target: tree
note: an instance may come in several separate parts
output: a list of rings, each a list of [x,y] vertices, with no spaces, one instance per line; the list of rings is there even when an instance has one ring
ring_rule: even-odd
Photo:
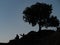
[[[37,23],[39,26],[39,32],[41,29],[41,27],[46,26],[47,22],[47,21],[49,18],[52,11],[52,5],[47,4],[43,3],[37,3],[31,6],[32,7],[27,7],[23,12],[24,15],[23,18],[25,22],[30,22],[28,23],[33,25],[31,26],[35,26]]]
[[[39,30],[41,30],[41,27],[46,26],[46,27],[50,26],[57,27],[59,26],[59,21],[56,16],[54,17],[55,16],[50,16],[50,15],[52,11],[52,5],[47,4],[43,3],[35,3],[37,4],[30,6],[32,7],[28,7],[23,11],[24,17],[23,15],[24,21],[29,22],[30,25],[31,23],[33,27],[34,26],[37,24],[39,25]]]

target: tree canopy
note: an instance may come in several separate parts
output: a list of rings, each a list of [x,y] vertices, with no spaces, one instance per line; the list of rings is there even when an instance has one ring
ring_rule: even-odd
[[[55,16],[51,16],[49,22],[50,22],[50,26],[56,27],[59,26],[59,21],[56,16],[54,17]]]
[[[50,16],[52,12],[52,5],[51,5],[44,3],[39,3],[39,2],[31,6],[26,8],[23,12],[24,15],[23,18],[25,22],[30,22],[28,23],[33,25],[31,26],[35,26],[37,23],[39,26],[39,30],[41,30],[41,27],[46,26],[46,27],[49,26],[58,26],[59,25],[59,21],[56,17],[52,16]]]

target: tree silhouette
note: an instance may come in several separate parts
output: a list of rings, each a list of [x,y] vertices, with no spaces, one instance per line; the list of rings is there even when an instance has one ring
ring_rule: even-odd
[[[54,17],[55,16],[51,16],[49,22],[50,25],[48,26],[58,27],[59,25],[59,21],[56,16]]]
[[[23,12],[24,15],[23,18],[25,22],[30,22],[28,23],[33,25],[31,26],[35,26],[37,23],[39,26],[39,31],[42,29],[40,28],[47,25],[47,20],[48,20],[50,15],[52,11],[52,5],[47,4],[43,3],[37,3],[31,6],[32,7],[27,7]]]

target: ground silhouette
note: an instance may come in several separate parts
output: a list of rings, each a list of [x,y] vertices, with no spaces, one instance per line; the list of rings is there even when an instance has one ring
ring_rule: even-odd
[[[41,30],[40,32],[38,31],[39,32],[31,31],[25,35],[20,38],[17,38],[17,37],[20,37],[16,35],[16,37],[14,39],[10,40],[8,43],[0,43],[0,45],[60,45],[60,32],[54,31],[53,30]],[[16,38],[17,38],[17,39]]]
[[[55,31],[49,30],[43,30],[39,32],[32,31],[28,33],[24,36],[23,36],[19,39],[14,39],[9,41],[8,45],[44,45],[44,40],[45,42],[48,38],[48,37],[52,35]]]

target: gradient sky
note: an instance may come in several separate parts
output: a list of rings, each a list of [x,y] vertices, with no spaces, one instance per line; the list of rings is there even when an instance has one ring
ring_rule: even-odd
[[[60,1],[58,0],[0,0],[0,42],[7,42],[12,39],[15,39],[13,38],[17,35],[15,34],[20,34],[27,33],[32,30],[38,31],[38,25],[34,27],[33,27],[27,23],[24,22],[22,16],[23,18],[23,14],[22,13],[25,8],[32,5],[33,4],[35,4],[37,2],[42,2],[50,4],[52,4],[53,8],[53,13],[52,14],[58,17],[59,20],[60,18],[60,14],[59,16],[60,12],[60,3],[59,5]]]

